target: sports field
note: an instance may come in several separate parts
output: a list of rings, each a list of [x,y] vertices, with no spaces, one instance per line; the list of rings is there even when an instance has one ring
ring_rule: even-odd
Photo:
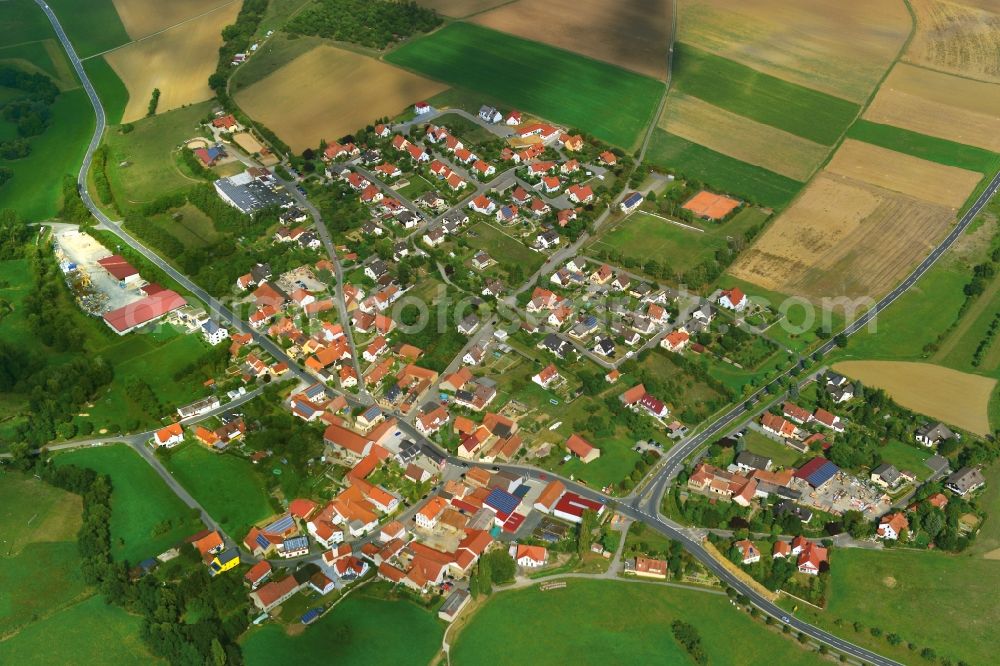
[[[758,122],[685,94],[677,93],[670,95],[658,125],[664,130],[692,142],[750,164],[755,165],[798,181],[806,181],[829,151],[827,147],[763,123]]]
[[[954,212],[951,208],[922,201],[856,180],[824,171],[814,178],[803,192],[734,264],[730,272],[736,277],[769,290],[817,301],[826,297],[877,298],[899,283],[919,260],[925,257],[954,221]]]
[[[942,658],[969,663],[990,663],[1000,646],[1000,640],[992,629],[1000,619],[1000,607],[996,604],[993,586],[987,582],[1000,575],[1000,562],[938,553],[898,549],[877,551],[865,549],[839,549],[832,571],[827,611],[814,611],[801,604],[799,610],[803,618],[851,641],[876,650],[882,655],[903,663],[919,663],[924,661],[918,654],[923,648],[930,647]],[[885,638],[891,633],[897,634],[904,642],[894,648]],[[873,626],[882,630],[882,637],[874,639],[869,632]],[[851,626],[856,620],[862,624],[861,631],[855,631]],[[914,653],[906,645],[911,642],[918,647]],[[834,624],[836,619],[843,621],[841,627]],[[928,621],[928,612],[933,614],[933,621]]]
[[[927,161],[877,146],[852,139],[845,139],[825,169],[829,172],[855,179],[896,192],[957,209],[963,204],[981,178],[982,174]]]
[[[393,116],[414,103],[444,90],[446,86],[350,51],[324,45],[308,51],[259,81],[239,91],[234,98],[244,111],[271,129],[296,152],[319,145],[321,140],[335,140],[369,124],[378,117]]]
[[[985,149],[918,133],[900,128],[860,119],[848,129],[848,137],[941,164],[978,172],[984,175],[991,175],[1000,169],[1000,155]]]
[[[69,464],[92,469],[111,478],[113,488],[111,524],[112,551],[116,559],[125,560],[133,564],[164,551],[204,528],[199,519],[191,517],[191,512],[166,485],[156,472],[132,450],[126,444],[80,449],[56,456],[56,464],[63,465]]]
[[[590,245],[593,250],[610,249],[622,253],[623,257],[641,262],[652,258],[682,274],[705,261],[713,258],[716,252],[727,247],[727,236],[738,236],[753,226],[763,223],[767,216],[758,209],[749,207],[738,213],[725,224],[712,226],[703,232],[675,224],[654,214],[639,211],[603,231]]]
[[[234,22],[242,3],[238,1],[226,4],[194,21],[179,25],[111,52],[104,56],[129,91],[129,100],[123,115],[123,122],[130,122],[146,116],[152,92],[155,88],[161,91],[157,109],[158,113],[167,111],[210,98],[213,94],[207,83],[209,77],[216,69],[217,51],[222,42],[222,29]],[[147,10],[146,15],[156,16],[159,12]]]
[[[864,115],[865,119],[906,129],[916,132],[994,151],[1000,151],[1000,114],[996,113],[1000,105],[1000,86],[951,75],[901,63],[895,66]]]
[[[235,538],[242,538],[253,524],[274,514],[269,497],[257,469],[248,460],[232,454],[216,454],[199,445],[189,444],[172,453],[166,465],[176,478],[220,525]]]
[[[627,148],[633,146],[650,120],[663,89],[662,82],[614,66],[542,44],[522,39],[470,24],[454,23],[426,37],[408,43],[387,55],[386,60],[441,81],[496,97],[517,108],[556,122],[579,128],[611,143]]]
[[[490,28],[571,51],[662,80],[666,77],[672,20],[670,15],[672,0],[634,0],[612,3],[594,0],[518,0],[496,9],[476,15],[472,22]]]
[[[817,658],[793,641],[765,628],[734,608],[725,596],[653,585],[611,581],[567,580],[567,588],[544,592],[535,587],[496,594],[471,620],[452,647],[453,662],[459,664],[489,663],[500,652],[508,663],[601,665],[611,663],[690,663],[690,657],[672,635],[669,627],[673,620],[680,619],[693,625],[699,633],[710,663],[725,664],[814,664]],[[513,641],[495,630],[514,617],[531,617],[531,621],[518,626],[519,640]]]
[[[910,31],[911,20],[903,3],[892,0],[847,0],[833,4],[822,0],[801,0],[791,3],[778,0],[746,0],[736,3],[729,0],[681,0],[679,4],[678,39],[778,78],[855,102],[863,102],[891,64]]]
[[[755,165],[744,162],[665,131],[658,126],[653,133],[646,155],[646,162],[661,168],[673,170],[683,177],[700,181],[715,189],[733,194],[743,199],[774,208],[783,208],[802,187],[803,183]]]
[[[330,655],[335,654],[337,664],[360,665],[371,663],[373,645],[378,645],[379,661],[396,664],[428,664],[440,649],[444,626],[431,612],[405,600],[388,600],[366,595],[366,587],[380,583],[371,583],[353,592],[331,612],[297,636],[290,636],[280,625],[272,623],[253,629],[241,639],[244,659],[248,666],[267,666],[282,661],[290,654],[295,654],[298,662],[309,665],[325,665],[330,663]],[[405,628],[405,636],[395,640],[386,640],[386,630],[391,627]]]
[[[150,653],[140,639],[141,619],[128,613],[119,607],[107,604],[100,596],[93,596],[88,599],[37,621],[9,639],[0,642],[0,662],[27,664],[112,664],[123,666],[140,666],[165,663],[162,659]]]
[[[723,58],[685,43],[678,43],[675,48],[673,83],[677,91],[696,97],[715,106],[823,145],[833,144],[853,120],[859,109],[858,104],[762,73],[734,60]]]
[[[975,2],[928,0],[911,0],[911,5],[916,14],[917,26],[914,36],[904,56],[906,61],[938,70],[989,82],[1000,83],[1000,7],[990,0]]]
[[[885,389],[898,403],[912,410],[957,426],[984,436],[990,432],[988,414],[990,396],[996,384],[996,379],[961,372],[933,364],[892,361],[843,361],[834,365],[834,370],[868,385]]]

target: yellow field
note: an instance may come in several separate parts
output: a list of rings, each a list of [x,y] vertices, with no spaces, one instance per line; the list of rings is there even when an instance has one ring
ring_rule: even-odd
[[[1000,152],[1000,85],[984,83],[905,64],[895,66],[864,115],[865,119]]]
[[[129,36],[135,40],[172,26],[227,4],[240,4],[240,0],[169,0],[165,1],[143,0],[113,0],[114,5]]]
[[[514,0],[418,0],[417,4],[436,10],[440,14],[455,18],[460,18],[468,16],[472,14],[483,12],[503,4],[513,1]]]
[[[842,0],[838,2],[823,0],[740,0],[680,0],[679,40],[786,80],[856,102],[864,101],[897,55],[911,28],[910,17],[902,0]]]
[[[222,43],[221,30],[234,21],[242,3],[233,1],[208,15],[108,53],[105,57],[129,91],[129,101],[124,112],[122,122],[129,122],[145,117],[153,89],[158,88],[161,92],[157,111],[162,112],[211,98],[213,94],[206,81],[216,68],[218,48]]]
[[[878,298],[899,283],[945,234],[955,219],[951,208],[926,202],[847,177],[823,171],[814,178],[800,195],[731,267],[732,275],[767,289],[817,302],[826,297]]]
[[[800,181],[806,181],[828,153],[828,148],[771,126],[760,123],[717,107],[697,98],[679,93],[671,93],[659,122],[659,126],[675,135],[745,162],[757,165]]]
[[[905,56],[906,61],[943,71],[992,82],[1000,82],[1000,14],[996,13],[1000,8],[1000,4],[990,0],[978,3],[972,2],[944,2],[937,0],[910,0],[917,17],[917,29]]]
[[[846,361],[834,365],[833,369],[851,378],[860,379],[865,385],[885,389],[898,404],[919,413],[980,435],[987,435],[990,431],[988,417],[988,403],[997,380],[926,363],[886,361]]]
[[[483,26],[572,51],[662,80],[666,78],[672,0],[629,0],[625,2],[608,2],[604,0],[520,0],[476,16],[472,21]]]
[[[275,132],[296,152],[319,145],[321,139],[333,140],[355,131],[378,117],[395,115],[410,105],[446,89],[444,85],[407,72],[371,58],[329,46],[319,46],[288,63],[270,75],[237,93],[235,99],[245,112]]]
[[[982,177],[979,173],[935,163],[870,144],[846,138],[827,166],[827,170],[833,173],[858,179],[868,183],[930,202],[956,208],[962,205]]]

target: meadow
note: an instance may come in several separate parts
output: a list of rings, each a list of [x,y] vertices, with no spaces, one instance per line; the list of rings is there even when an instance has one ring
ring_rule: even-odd
[[[605,228],[589,247],[596,249],[611,249],[634,261],[645,261],[652,257],[681,274],[714,257],[715,253],[728,247],[727,236],[735,237],[766,221],[766,215],[758,208],[746,207],[724,224],[712,225],[701,231],[683,227],[650,213],[639,211],[610,227]]]
[[[907,550],[874,551],[865,549],[839,549],[831,569],[831,590],[826,611],[815,611],[802,604],[798,611],[804,619],[890,658],[905,663],[917,663],[919,651],[926,647],[933,648],[939,657],[971,663],[990,663],[1000,646],[1000,642],[992,629],[1000,618],[1000,607],[995,602],[995,589],[984,581],[995,580],[1000,570],[1000,562],[938,553]],[[894,648],[886,638],[893,632],[904,641]],[[870,635],[872,626],[883,630],[881,639]],[[850,625],[856,621],[862,624],[861,631],[855,631]],[[928,621],[928,609],[932,609],[934,621]],[[918,648],[912,652],[906,645],[911,642]],[[841,626],[834,624],[839,618]]]
[[[336,654],[337,664],[360,665],[371,663],[373,645],[378,645],[379,660],[385,663],[429,664],[440,648],[444,625],[430,612],[407,600],[389,600],[370,595],[366,588],[379,583],[369,583],[354,591],[333,610],[297,636],[289,636],[281,625],[272,622],[249,631],[241,640],[244,658],[248,666],[267,666],[281,661],[294,652],[297,661],[303,664],[320,666],[330,663],[330,654]],[[405,628],[405,638],[386,640],[386,630],[393,628]]]
[[[426,37],[406,44],[386,55],[387,61],[450,84],[489,94],[504,100],[507,104],[550,120],[583,130],[613,144],[628,148],[634,145],[649,122],[663,90],[662,82],[565,51],[470,24],[454,23]]]
[[[252,525],[274,514],[274,509],[258,470],[248,460],[229,454],[215,454],[196,444],[189,444],[173,451],[165,464],[175,477],[222,527],[234,538],[241,539]]]
[[[857,104],[765,74],[732,60],[713,55],[688,44],[678,43],[675,48],[674,83],[678,91],[691,95],[718,107],[788,132],[823,145],[832,145],[854,119],[859,110]]]
[[[732,607],[725,596],[653,585],[606,581],[569,580],[565,589],[543,592],[536,587],[498,593],[469,621],[452,646],[454,662],[460,664],[488,663],[500,652],[508,663],[600,665],[610,663],[690,663],[690,658],[668,629],[672,621],[679,619],[694,625],[711,664],[747,663],[815,664],[816,657],[793,641],[763,627]],[[518,625],[518,640],[511,640],[495,628],[509,622],[511,617],[528,617],[532,620]]]
[[[98,57],[84,61],[84,67],[88,77],[98,93],[105,111],[109,125],[115,125],[121,122],[122,117],[129,100],[129,92],[122,81],[103,57]]]
[[[470,232],[464,236],[471,248],[484,250],[504,268],[508,270],[515,265],[521,266],[525,275],[532,275],[544,262],[545,256],[530,249],[520,241],[510,236],[492,222],[481,222],[470,227]]]
[[[88,0],[85,11],[81,11],[79,0],[46,0],[48,5],[53,9],[78,55],[81,59],[119,46],[128,42],[130,38],[123,25],[113,0]]]
[[[110,476],[113,488],[110,525],[113,555],[117,559],[135,563],[165,551],[203,528],[200,520],[192,516],[192,512],[166,485],[156,472],[132,449],[124,444],[82,449],[58,455],[55,459],[57,465],[76,465]]]
[[[186,189],[202,181],[193,179],[181,172],[171,154],[187,139],[199,136],[205,131],[199,123],[210,114],[211,104],[205,103],[157,115],[134,123],[134,130],[126,134],[116,129],[109,130],[104,137],[109,149],[107,174],[119,208],[125,210],[151,201],[160,196]]]
[[[748,451],[771,458],[775,467],[783,467],[788,468],[794,466],[802,456],[796,451],[790,447],[775,441],[753,429],[746,429],[743,439]]]
[[[894,465],[899,469],[913,471],[921,481],[930,475],[930,470],[924,463],[934,452],[915,443],[909,444],[896,440],[892,440],[876,449],[883,461]]]
[[[784,208],[802,187],[803,183],[755,165],[744,162],[670,133],[658,127],[653,130],[653,135],[646,156],[646,161],[653,166],[673,171],[685,178],[700,181],[715,189],[776,209]]]
[[[129,614],[118,606],[110,605],[97,595],[89,599],[39,620],[12,637],[0,642],[0,662],[28,664],[111,663],[121,666],[161,664],[166,662],[148,651],[139,638],[141,618]]]

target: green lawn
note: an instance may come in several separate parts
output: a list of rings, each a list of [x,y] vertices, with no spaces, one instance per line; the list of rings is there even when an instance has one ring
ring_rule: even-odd
[[[708,53],[688,44],[677,43],[674,50],[673,84],[680,92],[687,93],[726,110],[778,128],[824,145],[833,145],[853,120],[860,109],[857,104],[768,75],[734,61]]]
[[[84,61],[84,66],[88,76],[97,91],[106,112],[108,125],[116,125],[121,121],[122,115],[129,99],[128,91],[124,84],[107,62],[103,56]]]
[[[57,489],[35,478],[15,472],[0,471],[0,531],[4,535],[0,545],[0,587],[4,592],[0,597],[0,636],[34,621],[39,615],[69,603],[86,593],[86,586],[81,579],[76,535],[81,524],[82,504],[78,496]],[[0,656],[4,644],[0,641]]]
[[[681,274],[714,257],[716,252],[728,246],[727,237],[740,235],[749,229],[764,222],[767,215],[759,209],[747,207],[724,224],[711,226],[701,232],[674,224],[659,216],[642,211],[634,213],[604,232],[592,244],[597,249],[612,249],[623,254],[625,258],[641,262],[653,258]]]
[[[34,623],[9,639],[0,642],[0,662],[11,664],[108,664],[140,666],[163,663],[161,659],[149,653],[139,637],[141,619],[128,613],[119,607],[107,604],[99,595],[93,597]]]
[[[33,0],[9,0],[0,3],[0,23],[4,28],[0,33],[0,48],[48,38],[52,36],[51,25],[45,15]]]
[[[415,199],[426,192],[435,190],[434,185],[420,175],[415,174],[407,178],[408,184],[398,190],[401,195],[411,200]]]
[[[117,47],[130,41],[112,0],[87,0],[85,10],[80,5],[80,0],[47,0],[47,4],[54,10],[62,26],[78,54],[82,58]]]
[[[641,362],[641,367],[661,381],[672,383],[674,390],[657,396],[671,408],[670,418],[677,418],[692,427],[710,415],[708,403],[719,400],[722,396],[709,384],[696,378],[680,366],[673,363],[669,353],[658,346],[647,353]],[[622,386],[621,392],[630,385],[626,383]]]
[[[499,97],[512,106],[548,119],[582,129],[608,142],[627,148],[634,145],[650,121],[664,88],[662,82],[546,45],[465,23],[452,23],[426,37],[405,44],[385,57],[388,62],[413,70],[442,81]]]
[[[1000,476],[1000,467],[995,465],[983,472],[989,481],[976,500],[978,506],[987,513],[987,517],[969,551],[976,555],[982,555],[1000,549],[1000,483],[995,482]]]
[[[802,187],[802,183],[755,165],[746,163],[669,133],[658,127],[653,130],[653,134],[646,156],[646,161],[651,165],[672,170],[686,178],[700,181],[714,188],[762,205],[782,209]]]
[[[370,664],[377,645],[378,662],[390,664],[428,664],[440,648],[444,625],[434,614],[409,601],[393,601],[367,596],[363,587],[354,592],[331,612],[309,627],[300,636],[290,637],[281,625],[270,623],[252,630],[241,639],[244,659],[248,666],[264,666],[282,662],[292,653],[299,664],[329,665],[333,654],[337,664]],[[403,632],[394,639],[387,638],[387,631]]]
[[[931,470],[923,463],[934,451],[920,447],[917,443],[910,444],[891,439],[885,446],[881,446],[877,450],[883,461],[891,464],[901,470],[908,470],[914,472],[921,481],[929,476]]]
[[[0,167],[12,168],[14,177],[0,188],[0,208],[13,208],[25,221],[38,221],[54,216],[60,205],[64,174],[76,176],[94,126],[93,111],[82,87],[60,94],[52,108],[53,118],[51,124],[45,132],[31,141],[32,151],[28,157],[13,161],[0,160]]]
[[[537,587],[497,594],[472,619],[459,636],[452,649],[453,664],[490,664],[502,653],[504,663],[604,665],[609,664],[692,664],[686,650],[673,638],[669,624],[677,618],[695,626],[711,664],[816,664],[816,658],[791,640],[769,630],[735,609],[724,596],[657,586],[608,581],[569,580],[565,589],[542,592]],[[528,620],[517,624],[517,640],[497,628],[509,625],[513,617]]]
[[[253,524],[275,514],[270,499],[256,468],[247,460],[231,454],[215,454],[196,444],[188,444],[171,453],[166,466],[176,478],[206,510],[233,538],[241,539]],[[260,473],[268,473],[270,469],[262,469]]]
[[[859,140],[924,159],[942,164],[979,172],[985,175],[993,175],[1000,167],[1000,155],[984,149],[922,134],[893,126],[875,123],[867,120],[858,119],[848,131],[847,136]]]
[[[1000,640],[993,630],[1000,618],[1000,605],[996,604],[995,585],[988,583],[1000,574],[1000,562],[931,552],[896,550],[839,549],[831,566],[831,588],[826,612],[799,609],[803,619],[816,623],[828,630],[903,663],[924,663],[918,652],[925,647],[932,647],[939,657],[965,661],[972,664],[991,663],[1000,647]],[[904,642],[893,648],[884,637],[891,633],[897,633]],[[868,630],[878,626],[883,632],[883,638],[873,638]],[[857,620],[864,625],[862,631],[856,633],[851,624]],[[912,652],[906,646],[909,641],[917,645],[917,652]],[[835,619],[843,620],[843,626],[835,626]]]
[[[797,451],[783,444],[774,441],[754,429],[747,428],[743,440],[748,451],[760,455],[766,456],[772,459],[774,467],[783,467],[787,468],[795,466],[802,456]]]
[[[213,221],[198,208],[190,204],[186,204],[180,208],[147,218],[153,223],[176,238],[188,248],[202,248],[222,239],[224,235],[215,230]],[[175,218],[176,213],[180,216]]]
[[[509,235],[509,231],[504,230],[490,222],[480,222],[470,227],[470,232],[463,237],[468,241],[469,246],[478,250],[484,250],[508,272],[515,265],[521,266],[524,275],[531,275],[545,262],[545,256],[528,248],[523,242]]]
[[[125,444],[97,448],[81,449],[56,456],[56,464],[71,464],[92,469],[111,477],[113,488],[111,526],[112,547],[115,558],[135,563],[164,551],[204,528],[199,519],[191,516],[191,511],[167,486],[155,471],[136,453]]]
[[[105,139],[110,149],[107,171],[118,206],[124,209],[130,206],[151,201],[164,194],[183,190],[203,181],[191,179],[180,172],[172,154],[185,140],[198,136],[205,130],[199,126],[210,110],[213,103],[205,102],[143,119],[134,123],[134,130],[126,135],[115,129],[109,130]],[[123,162],[128,164],[123,167],[118,166]]]

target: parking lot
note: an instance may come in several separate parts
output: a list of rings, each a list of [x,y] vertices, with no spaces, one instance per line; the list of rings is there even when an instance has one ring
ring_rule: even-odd
[[[66,274],[83,309],[91,314],[98,315],[124,306],[143,298],[142,294],[137,287],[146,283],[141,281],[128,288],[121,287],[118,281],[100,266],[96,262],[111,254],[106,248],[89,235],[72,229],[60,232],[55,236],[56,246],[56,255],[62,269]],[[70,268],[75,266],[75,271]]]

